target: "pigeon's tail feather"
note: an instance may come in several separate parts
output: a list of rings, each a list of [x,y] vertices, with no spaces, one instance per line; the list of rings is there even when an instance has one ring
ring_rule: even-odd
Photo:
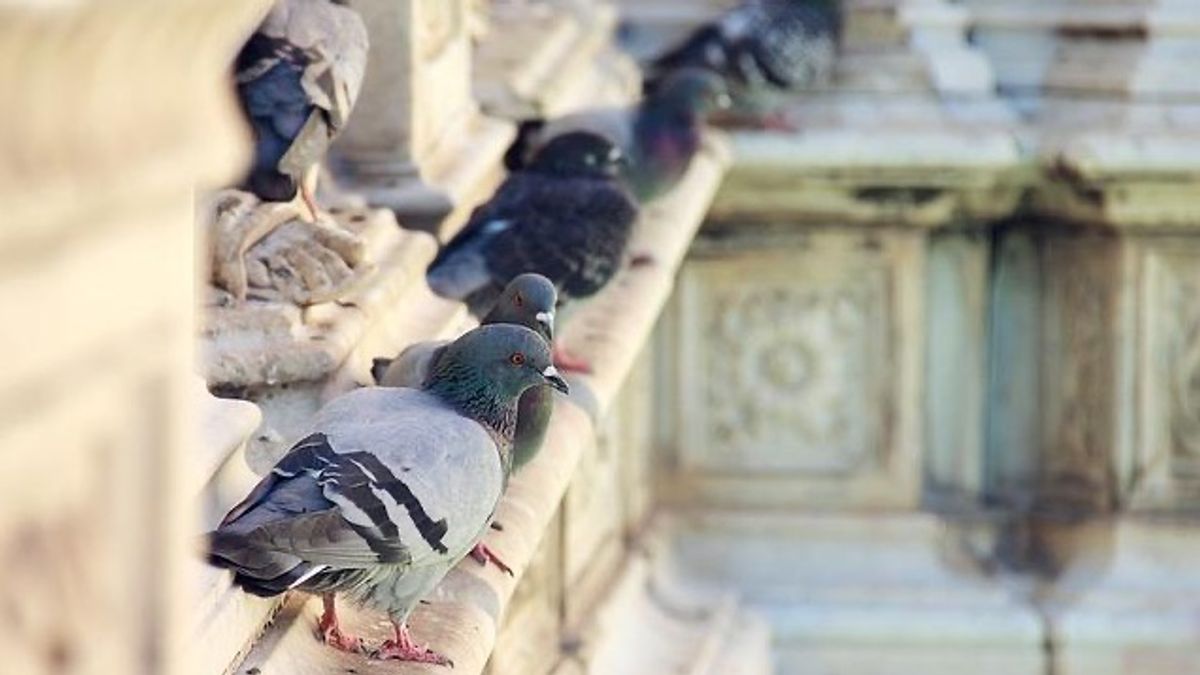
[[[526,167],[536,147],[538,133],[546,126],[546,120],[541,118],[536,118],[521,121],[518,127],[516,137],[504,155],[504,164],[507,170],[512,171],[520,170]]]
[[[311,572],[312,565],[305,563],[296,556],[246,545],[241,535],[218,530],[207,534],[209,550],[207,555],[209,564],[233,571],[236,584],[252,594],[267,597],[280,594],[289,589]]]
[[[377,357],[372,360],[372,364],[370,372],[375,383],[379,384],[383,381],[383,377],[394,360],[390,358]]]

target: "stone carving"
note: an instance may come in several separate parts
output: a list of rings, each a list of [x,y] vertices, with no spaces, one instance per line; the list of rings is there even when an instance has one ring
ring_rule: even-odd
[[[774,470],[843,474],[854,472],[862,463],[875,459],[884,433],[886,340],[879,339],[889,328],[887,307],[889,275],[879,267],[839,278],[801,280],[771,270],[731,283],[706,283],[703,317],[697,326],[705,333],[703,367],[707,369],[703,422],[709,445],[701,460],[712,468]]]
[[[345,228],[328,214],[320,214],[313,223],[298,218],[296,208],[290,203],[263,203],[250,193],[234,190],[224,190],[215,198],[209,219],[212,282],[226,293],[217,301],[223,304],[250,299],[273,300],[305,305],[334,300],[355,286],[369,266],[365,262],[365,242],[360,235]]]
[[[1160,466],[1176,477],[1200,478],[1200,273],[1196,268],[1194,255],[1167,256],[1152,254],[1149,263],[1154,294],[1151,300],[1155,305],[1154,320],[1159,323],[1157,339],[1149,346],[1151,354],[1157,354],[1162,368],[1161,386],[1165,389],[1165,399],[1156,411],[1167,415],[1170,439],[1159,447],[1146,447],[1145,464],[1149,467]]]
[[[1053,262],[1047,282],[1047,294],[1053,305],[1049,319],[1051,334],[1057,336],[1058,354],[1045,364],[1049,388],[1046,409],[1048,447],[1044,457],[1039,502],[1052,501],[1060,511],[1080,515],[1108,509],[1113,498],[1112,469],[1112,440],[1115,434],[1112,394],[1115,383],[1115,349],[1112,329],[1116,298],[1113,276],[1117,247],[1113,241],[1074,238],[1049,243],[1046,260]]]
[[[1171,422],[1171,450],[1174,470],[1195,475],[1200,474],[1200,275],[1196,275],[1195,261],[1190,259],[1188,267],[1174,269],[1173,284],[1168,290],[1169,296],[1163,299],[1174,315],[1173,325],[1165,351],[1171,374],[1170,416]]]

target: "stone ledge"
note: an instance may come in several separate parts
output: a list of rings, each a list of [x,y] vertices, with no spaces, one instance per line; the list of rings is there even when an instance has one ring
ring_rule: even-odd
[[[593,364],[594,374],[573,379],[571,401],[558,400],[543,452],[511,482],[495,518],[506,525],[503,532],[489,532],[489,543],[517,573],[514,579],[490,566],[482,568],[469,558],[450,573],[426,604],[413,613],[413,634],[456,661],[456,672],[481,673],[494,645],[497,627],[519,579],[528,566],[547,527],[552,520],[582,453],[595,441],[593,415],[604,415],[669,296],[675,273],[723,173],[728,157],[721,139],[713,138],[674,194],[646,210],[635,235],[634,251],[652,251],[655,264],[625,269],[602,294],[578,308],[561,333],[564,345]],[[340,672],[349,667],[361,672],[445,673],[443,668],[410,664],[380,664],[325,648],[312,635],[320,602],[307,597],[288,598],[277,620],[238,668],[239,672],[275,673]],[[387,624],[381,617],[346,607],[346,625],[373,640],[386,638]]]
[[[710,215],[711,220],[733,222],[805,221],[934,227],[969,219],[991,219],[1014,210],[1027,180],[1021,149],[1014,131],[1004,127],[1010,116],[993,102],[951,104],[915,97],[887,107],[866,97],[830,97],[794,108],[805,129],[797,134],[743,133],[733,134],[734,162],[727,180],[722,185]],[[863,117],[868,111],[887,116],[886,131]]]

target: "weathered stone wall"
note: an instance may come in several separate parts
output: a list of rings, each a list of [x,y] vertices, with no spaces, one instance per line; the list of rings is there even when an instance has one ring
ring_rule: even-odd
[[[546,452],[513,482],[490,541],[518,573],[513,579],[467,560],[414,616],[416,637],[453,657],[457,671],[517,675],[599,673],[1198,673],[1195,514],[1200,493],[1195,394],[1200,157],[1191,77],[1196,12],[1177,3],[849,1],[835,86],[789,103],[802,132],[713,139],[679,192],[649,208],[636,250],[654,253],[655,265],[626,270],[612,288],[573,317],[561,339],[597,366],[558,407]],[[637,72],[611,45],[621,16],[644,45],[681,32],[725,3],[683,1],[476,3],[465,0],[355,0],[376,43],[361,103],[329,166],[346,197],[335,218],[364,242],[365,274],[334,303],[214,303],[204,290],[210,253],[192,218],[197,195],[232,178],[247,152],[225,77],[229,59],[267,4],[173,0],[155,8],[119,1],[0,9],[0,80],[12,84],[0,105],[0,194],[5,200],[0,294],[15,319],[3,337],[11,360],[0,380],[0,439],[7,449],[0,537],[8,628],[0,639],[0,659],[14,672],[322,672],[363,666],[313,640],[314,603],[249,598],[191,553],[192,537],[243,495],[324,399],[365,382],[370,358],[468,327],[462,308],[431,295],[421,270],[496,183],[514,117],[630,99]],[[350,627],[378,639],[374,616],[350,613]],[[193,373],[193,349],[210,388],[226,398],[205,395]]]

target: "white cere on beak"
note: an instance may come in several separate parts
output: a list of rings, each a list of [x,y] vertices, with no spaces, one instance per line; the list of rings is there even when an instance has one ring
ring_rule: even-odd
[[[621,151],[618,147],[613,147],[608,154],[608,159],[610,162],[614,162],[620,159],[622,155]]]
[[[551,365],[545,368],[542,372],[543,376],[547,378],[553,377],[557,377],[559,374],[555,366]]]
[[[543,311],[535,314],[535,319],[539,322],[543,324],[548,326],[552,325],[554,318],[554,312],[549,312]]]

